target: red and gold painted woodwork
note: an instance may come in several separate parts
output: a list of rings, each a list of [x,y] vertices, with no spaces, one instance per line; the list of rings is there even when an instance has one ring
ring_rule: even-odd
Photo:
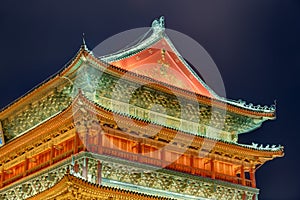
[[[133,56],[117,61],[110,63],[113,65],[135,73],[143,75],[154,79],[163,82],[173,85],[182,89],[187,89],[194,93],[200,94],[204,96],[211,97],[215,96],[202,84],[196,78],[186,67],[178,57],[169,45],[165,39],[161,39],[149,48],[144,50]]]
[[[25,105],[25,106],[40,99],[42,95],[44,95],[58,86],[66,84],[67,80],[61,77],[68,76],[72,76],[76,75],[76,70],[73,69],[83,58],[92,64],[99,67],[112,74],[118,77],[122,77],[126,73],[127,78],[139,84],[144,85],[148,85],[152,87],[156,90],[159,90],[168,94],[170,91],[164,87],[158,82],[154,85],[152,80],[151,82],[143,77],[139,76],[135,73],[122,68],[121,63],[119,68],[119,64],[115,66],[104,63],[100,60],[91,55],[89,51],[82,47],[76,55],[70,64],[58,74],[46,82],[40,85],[34,90],[23,96],[15,101],[0,112],[0,118],[2,119],[8,116],[13,114],[16,110],[20,110],[21,107]],[[238,107],[215,99],[208,96],[200,95],[196,95],[198,102],[207,105],[213,105],[218,108],[222,109],[226,109],[227,111],[235,113],[252,117],[264,117],[272,119],[276,117],[274,112],[267,113],[263,112],[256,112],[256,111]],[[176,92],[176,95],[189,98],[195,98],[195,94],[192,92],[174,87],[171,92]]]
[[[67,158],[70,158],[72,154],[88,150],[95,153],[107,155],[142,163],[157,166],[164,166],[168,169],[230,182],[252,187],[256,187],[255,180],[255,166],[273,158],[276,152],[260,151],[241,147],[221,142],[217,142],[211,152],[205,157],[201,157],[196,149],[187,148],[184,153],[178,151],[178,146],[174,144],[167,148],[162,148],[167,144],[165,138],[173,135],[171,134],[179,134],[183,141],[193,139],[192,145],[199,148],[203,142],[203,138],[199,137],[192,138],[189,134],[179,133],[169,129],[162,129],[159,133],[156,138],[140,138],[137,132],[125,131],[119,130],[114,121],[112,113],[99,107],[87,112],[92,114],[96,114],[101,124],[101,128],[91,129],[87,131],[80,127],[76,127],[71,106],[60,114],[1,148],[0,161],[1,161],[0,186],[3,188],[18,180],[38,172]],[[133,125],[144,122],[137,121],[133,122],[124,116],[120,116],[121,123],[135,123]],[[83,109],[88,109],[92,104],[82,96],[79,96],[80,101],[86,105]],[[98,174],[101,174],[101,167],[98,167]],[[279,157],[283,152],[278,152]]]

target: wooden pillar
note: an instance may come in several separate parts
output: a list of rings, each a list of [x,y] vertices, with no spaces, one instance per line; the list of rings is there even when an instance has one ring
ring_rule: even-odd
[[[211,168],[211,174],[212,172],[211,177],[213,179],[215,179],[215,160],[213,159],[210,160]]]
[[[195,170],[194,161],[194,156],[192,155],[191,154],[190,159],[191,173],[191,174],[195,174]]]
[[[99,184],[100,185],[102,181],[102,165],[101,161],[98,161],[97,166],[97,184]]]
[[[88,158],[84,158],[83,163],[83,176],[87,181],[88,179]]]
[[[103,136],[102,131],[98,131],[100,132],[97,134],[98,139],[97,137],[98,141],[97,139],[97,149],[99,154],[102,154],[103,153],[102,146],[103,148],[102,142],[103,144]]]
[[[255,173],[255,168],[253,165],[250,169],[250,174],[251,186],[254,188],[256,188],[256,184]]]
[[[161,147],[160,155],[161,163],[161,167],[164,167],[162,168],[166,167],[167,163],[166,158],[166,151],[164,147],[162,149]]]
[[[1,189],[3,186],[3,184],[5,175],[4,168],[2,168],[1,173],[0,187]]]
[[[138,141],[137,146],[138,160],[140,162],[142,161],[142,157],[141,159],[143,152],[142,145],[141,141]]]
[[[245,192],[243,192],[242,196],[242,200],[246,200],[247,197]]]
[[[242,164],[241,169],[241,173],[242,185],[246,185],[245,176],[244,164],[243,166]]]
[[[84,136],[84,151],[87,151],[89,148],[89,130],[87,129]]]
[[[252,196],[252,200],[258,200],[257,194],[255,194]]]
[[[78,153],[79,139],[78,133],[76,131],[75,133],[74,142],[74,146],[73,150],[74,154]]]
[[[23,177],[27,176],[27,171],[28,169],[29,159],[26,157],[25,156],[24,167]]]
[[[162,161],[166,161],[166,153],[164,148],[162,148],[161,151],[161,159]]]
[[[54,164],[53,163],[54,153],[55,148],[54,150],[54,146],[52,143],[50,151],[50,165]]]

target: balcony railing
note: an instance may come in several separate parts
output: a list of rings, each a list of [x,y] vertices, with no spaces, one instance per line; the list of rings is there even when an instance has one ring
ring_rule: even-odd
[[[15,176],[10,178],[3,181],[3,186],[7,185],[16,181],[22,178],[23,176],[23,174],[17,174],[19,175],[15,175]]]
[[[50,167],[50,161],[47,161],[32,167],[24,172],[24,173],[17,174],[12,177],[9,178],[4,180],[2,184],[2,187],[6,186],[22,178],[23,178],[24,174],[29,175],[39,171],[48,167],[49,165]],[[58,162],[64,159],[69,157],[73,154],[73,150],[69,150],[64,153],[57,156],[53,158],[53,164]]]
[[[160,159],[152,158],[144,155],[131,153],[119,150],[106,147],[102,147],[102,153],[106,155],[117,157],[128,160],[142,163],[155,166],[164,167],[167,169],[192,174],[204,177],[212,178],[214,173],[215,178],[213,179],[216,179],[233,183],[243,185],[242,178],[236,176],[232,176],[225,174],[215,172],[215,173],[211,171],[199,168],[192,167],[190,166],[172,162],[164,161]],[[245,185],[251,187],[252,187],[252,183],[251,180],[245,179]]]
[[[67,151],[53,158],[53,163],[55,163],[59,161],[69,157],[73,154],[73,150],[68,150],[70,151]]]
[[[203,177],[206,177],[238,184],[247,186],[252,187],[256,187],[252,185],[252,181],[248,179],[244,179],[244,184],[241,177],[232,176],[203,169],[173,162],[171,162],[139,154],[132,153],[116,149],[105,147],[101,147],[101,154],[120,158],[135,162],[138,162],[150,165],[159,167],[163,167],[167,169],[176,171],[195,175]],[[46,167],[50,166],[50,161],[48,161],[31,168],[25,172],[26,175],[29,175],[46,168]],[[73,154],[73,150],[69,150],[53,158],[52,164],[59,162],[69,157]],[[24,173],[20,173],[10,178],[3,181],[2,187],[6,186],[20,179],[24,176]],[[80,150],[83,150],[82,145]]]

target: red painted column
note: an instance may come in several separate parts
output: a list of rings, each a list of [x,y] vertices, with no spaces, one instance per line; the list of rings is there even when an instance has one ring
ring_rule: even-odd
[[[246,193],[244,192],[242,196],[242,200],[246,200]]]
[[[191,173],[191,174],[195,174],[195,170],[194,161],[194,156],[192,155],[191,154],[190,159]]]
[[[142,157],[141,159],[143,153],[142,150],[142,143],[139,141],[138,140],[137,146],[138,160],[140,162],[142,161]]]
[[[242,165],[241,168],[241,173],[242,185],[246,185],[245,176],[244,165]]]
[[[257,194],[254,194],[252,198],[252,200],[257,200],[258,198],[257,199]]]
[[[73,149],[74,154],[78,153],[79,138],[79,137],[77,132],[75,132],[74,143],[74,151]]]
[[[166,149],[165,151],[164,146],[161,150],[161,166],[164,167],[166,166]]]
[[[101,154],[103,153],[103,149],[102,146],[103,148],[102,142],[103,144],[103,136],[102,131],[98,131],[100,132],[97,134],[98,139],[97,144],[98,153]]]
[[[102,180],[102,165],[101,161],[98,161],[97,166],[97,184],[101,184]]]
[[[29,161],[27,157],[25,157],[24,166],[24,168],[23,177],[27,176],[28,165]]]
[[[87,181],[88,177],[88,158],[84,158],[83,163],[83,176]]]
[[[255,173],[255,167],[251,167],[250,171],[250,175],[251,185],[253,188],[256,188],[256,184]]]
[[[54,153],[54,146],[52,143],[50,151],[50,165],[54,164],[53,163]]]
[[[1,175],[0,188],[2,188],[3,187],[4,177],[5,176],[4,169],[1,170]]]
[[[84,138],[84,151],[87,151],[89,148],[89,132],[87,128]]]
[[[210,160],[211,166],[211,171],[212,173],[211,178],[214,179],[215,179],[215,160],[213,159]]]

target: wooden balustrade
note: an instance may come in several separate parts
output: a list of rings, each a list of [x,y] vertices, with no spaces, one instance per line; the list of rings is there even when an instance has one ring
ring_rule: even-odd
[[[212,172],[204,169],[198,168],[194,168],[193,171],[194,169],[194,174],[199,176],[206,177],[211,177],[212,176]]]
[[[242,182],[241,178],[235,176],[231,176],[226,174],[216,173],[215,177],[216,179],[230,182],[235,183],[241,184]]]
[[[51,160],[47,161],[31,168],[25,171],[27,176],[28,175],[29,175],[39,171],[48,167],[49,165],[50,167],[50,161]],[[70,150],[53,158],[53,162],[52,164],[56,163],[71,156],[73,154],[73,150]],[[6,186],[24,177],[22,172],[8,179],[5,179],[2,184],[2,187]]]
[[[108,155],[109,155],[122,158],[127,160],[134,161],[138,161],[138,155],[136,154],[131,153],[115,149],[109,148],[107,148],[103,147],[102,152],[103,150],[103,154]]]
[[[3,181],[3,186],[5,186],[18,180],[22,178],[23,176],[23,174],[19,173],[21,174],[19,174],[15,176],[10,178]]]
[[[247,179],[245,179],[246,185],[246,186],[250,187],[254,186],[252,184],[252,181]]]
[[[249,180],[242,177],[232,176],[215,172],[214,174],[212,171],[203,169],[201,168],[193,167],[189,165],[180,164],[175,162],[172,163],[165,160],[151,157],[145,155],[128,152],[122,150],[101,146],[101,152],[102,154],[116,157],[124,159],[135,162],[138,162],[154,166],[161,167],[163,166],[167,169],[192,174],[203,177],[213,178],[215,179],[243,185],[250,187],[255,187],[253,184],[253,180]],[[33,167],[25,171],[27,176],[41,170],[53,164],[63,160],[69,157],[74,153],[74,149],[65,152],[59,155],[55,156],[50,160]],[[2,182],[2,187],[6,186],[22,178],[24,173],[20,173]],[[78,148],[78,152],[82,151],[84,150],[83,145],[79,145]]]
[[[138,156],[140,157],[139,161],[146,164],[157,166],[161,166],[163,165],[162,160],[157,159],[141,155]]]
[[[113,156],[132,161],[140,162],[146,164],[157,166],[167,166],[164,168],[168,169],[182,172],[191,174],[192,172],[196,175],[204,177],[212,178],[212,171],[207,170],[199,168],[197,168],[186,165],[175,163],[171,163],[165,162],[162,160],[145,156],[140,154],[136,154],[123,151],[106,147],[103,147],[103,154]],[[242,178],[236,176],[232,176],[224,174],[219,173],[215,173],[215,179],[216,179],[242,185],[243,183]],[[251,180],[245,179],[245,185],[251,187],[252,187],[252,184]]]
[[[53,158],[53,163],[59,162],[60,161],[71,156],[73,154],[73,150],[68,150],[70,151],[67,151]]]
[[[50,165],[50,161],[46,161],[48,162],[42,163],[36,166],[31,168],[28,170],[27,171],[27,175],[33,174],[33,173],[38,171]]]

